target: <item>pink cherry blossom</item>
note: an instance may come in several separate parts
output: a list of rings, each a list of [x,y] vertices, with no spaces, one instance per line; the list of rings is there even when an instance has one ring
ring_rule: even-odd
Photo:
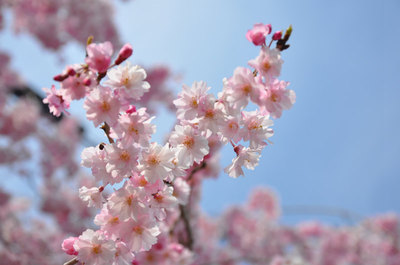
[[[79,196],[82,200],[82,201],[86,202],[89,207],[103,208],[102,207],[103,200],[102,193],[101,195],[102,190],[96,187],[88,188],[85,186],[84,186],[79,189]]]
[[[129,182],[125,182],[124,186],[119,189],[110,196],[108,200],[108,209],[110,214],[114,216],[118,216],[122,221],[126,220],[130,218],[136,220],[145,213],[147,201],[146,194],[142,188],[132,186]]]
[[[149,83],[145,80],[147,76],[145,70],[141,67],[137,65],[133,66],[128,62],[124,65],[121,65],[108,71],[106,76],[110,79],[104,83],[109,86],[117,88],[119,91],[119,95],[126,100],[139,100],[145,92],[149,91],[150,87]]]
[[[130,219],[126,222],[123,223],[120,232],[120,238],[126,243],[130,250],[136,252],[149,250],[157,241],[157,237],[160,233],[159,229],[155,222],[150,219],[149,217],[144,215],[144,216],[140,217],[137,221]]]
[[[253,111],[249,112],[242,112],[243,123],[244,127],[240,130],[244,141],[250,141],[250,147],[254,149],[254,148],[258,148],[266,145],[266,140],[273,135],[273,130],[269,127],[273,125],[273,121],[268,118],[270,117],[263,115],[257,111]]]
[[[237,147],[238,151],[237,152],[237,156],[232,160],[232,164],[224,169],[225,173],[234,178],[236,178],[244,174],[243,169],[242,171],[242,166],[244,166],[248,169],[254,170],[255,166],[259,165],[258,164],[259,159],[260,155],[260,150],[247,148],[240,145],[238,146]]]
[[[43,88],[43,89],[46,93],[47,97],[43,99],[43,103],[48,104],[49,104],[49,108],[50,112],[51,113],[55,116],[58,117],[64,112],[68,114],[70,114],[65,110],[68,109],[70,105],[69,100],[65,99],[62,95],[61,91],[56,89],[54,85],[52,85],[51,89]]]
[[[77,257],[79,261],[86,264],[99,265],[108,265],[112,263],[114,258],[115,252],[116,251],[115,244],[112,240],[107,240],[104,236],[100,231],[94,231],[88,228],[79,238],[74,244],[74,247],[78,253]]]
[[[69,255],[75,255],[75,257],[78,253],[73,246],[74,244],[78,239],[77,237],[70,237],[66,239],[65,239],[62,244],[62,248],[65,253]]]
[[[194,82],[191,87],[186,86],[188,85],[183,85],[182,90],[178,95],[177,99],[173,101],[177,109],[177,115],[178,119],[183,120],[191,120],[198,116],[197,115],[199,110],[199,106],[203,100],[207,97],[207,91],[210,89],[205,82],[202,81],[198,82]]]
[[[256,80],[253,73],[250,69],[242,67],[237,67],[234,72],[233,77],[228,80],[227,85],[224,86],[225,93],[227,93],[227,100],[237,109],[242,109],[247,106],[249,98],[254,102],[259,102],[260,92],[262,88],[261,82]]]
[[[265,44],[265,39],[268,34],[270,34],[272,29],[271,24],[267,24],[265,25],[261,23],[259,23],[254,25],[253,29],[249,30],[246,35],[246,38],[255,45],[258,46]]]
[[[86,115],[87,119],[92,121],[97,128],[101,123],[106,122],[111,126],[117,122],[120,110],[120,103],[118,98],[114,97],[110,88],[108,87],[98,86],[97,89],[92,90],[88,96],[87,96],[83,106],[86,111]]]
[[[125,148],[120,147],[115,143],[112,144],[106,145],[105,150],[107,153],[107,159],[106,169],[108,173],[110,173],[115,179],[119,174],[119,176],[128,177],[132,175],[132,171],[136,169],[136,165],[138,164],[137,159],[138,159],[139,149],[133,145]]]
[[[279,50],[275,49],[271,49],[268,47],[262,47],[260,51],[260,53],[257,58],[254,59],[249,61],[248,64],[253,67],[268,81],[274,77],[278,77],[280,74],[281,69],[283,62]]]
[[[143,157],[140,162],[139,170],[141,170],[143,175],[153,184],[156,180],[162,180],[166,179],[172,170],[174,166],[172,161],[175,156],[175,152],[171,151],[168,145],[161,146],[156,143],[152,143],[147,151],[143,153]]]
[[[184,126],[176,125],[174,130],[169,139],[171,145],[177,148],[177,157],[180,162],[187,167],[191,166],[194,162],[199,163],[203,160],[204,156],[208,154],[209,150],[208,142],[206,138],[196,133],[196,130],[192,127],[188,125]]]
[[[110,65],[111,61],[111,57],[113,52],[113,48],[111,42],[106,41],[108,42],[100,43],[93,43],[88,45],[86,49],[87,51],[87,57],[85,60],[91,70],[101,73],[105,73]]]
[[[280,118],[282,114],[283,110],[289,110],[296,101],[296,95],[294,91],[286,88],[289,83],[284,81],[280,81],[276,79],[273,79],[267,88],[266,92],[260,99],[260,105],[262,110],[264,109],[274,118]]]
[[[144,147],[147,147],[152,134],[155,133],[155,125],[151,124],[151,122],[155,117],[150,117],[145,108],[141,108],[136,111],[129,113],[121,114],[118,120],[118,123],[113,126],[112,130],[110,135],[115,138],[118,138],[123,146],[129,146],[133,143],[137,143]]]

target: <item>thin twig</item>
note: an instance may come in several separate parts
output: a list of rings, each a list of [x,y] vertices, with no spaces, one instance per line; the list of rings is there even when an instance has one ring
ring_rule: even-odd
[[[105,121],[104,123],[101,127],[101,128],[105,133],[110,143],[114,143],[114,141],[110,136],[110,127]]]
[[[76,257],[67,262],[62,265],[73,265],[77,263],[78,263],[78,259]]]

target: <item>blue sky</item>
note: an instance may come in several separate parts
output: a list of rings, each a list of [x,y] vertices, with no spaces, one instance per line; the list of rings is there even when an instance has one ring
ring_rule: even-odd
[[[246,40],[245,34],[256,22],[271,23],[274,30],[284,29],[292,23],[294,31],[290,42],[291,48],[283,53],[284,64],[281,78],[291,82],[290,88],[296,91],[297,103],[274,124],[275,135],[270,139],[275,143],[265,149],[259,165],[255,171],[247,171],[245,178],[233,179],[222,173],[218,180],[206,181],[203,191],[203,206],[208,213],[216,214],[229,205],[244,202],[251,190],[258,185],[268,185],[277,191],[284,205],[304,205],[342,208],[366,216],[389,211],[400,212],[400,146],[399,105],[400,33],[400,2],[395,0],[373,1],[236,1],[222,0],[218,1],[137,0],[118,4],[115,15],[124,41],[132,43],[134,50],[133,62],[147,65],[168,64],[174,71],[183,75],[183,82],[190,84],[194,81],[205,80],[216,92],[221,89],[223,77],[230,77],[237,66],[245,66],[248,60],[256,57],[259,51]],[[51,77],[64,67],[55,56],[47,53],[27,36],[0,35],[0,48],[11,52],[14,57],[13,66],[25,74],[27,81],[38,87],[51,86]],[[83,49],[77,45],[70,45],[64,49],[65,63],[72,63],[82,61]],[[222,167],[229,164],[234,154],[230,148],[222,154]],[[163,123],[157,118],[158,128],[170,127],[170,123]],[[321,216],[304,215],[297,219],[302,219]],[[294,218],[285,215],[285,220],[290,221]]]

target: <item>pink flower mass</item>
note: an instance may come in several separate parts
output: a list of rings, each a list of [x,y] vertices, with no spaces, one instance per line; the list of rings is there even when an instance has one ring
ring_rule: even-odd
[[[257,51],[254,56],[225,72],[230,74],[218,85],[200,80],[184,85],[168,66],[145,67],[129,62],[134,48],[128,43],[122,45],[112,22],[113,9],[110,1],[68,0],[0,1],[0,29],[6,25],[2,12],[5,7],[15,16],[14,29],[30,34],[48,49],[58,50],[73,40],[86,44],[80,63],[68,65],[52,79],[59,84],[43,89],[45,96],[37,103],[38,93],[23,99],[18,98],[22,92],[2,89],[17,86],[22,79],[11,69],[9,56],[0,52],[0,136],[0,164],[9,164],[29,185],[41,187],[32,191],[38,198],[30,203],[38,208],[37,212],[28,211],[29,201],[15,198],[0,186],[0,264],[21,265],[37,264],[92,265],[232,265],[247,264],[262,265],[400,265],[400,221],[395,213],[366,219],[343,227],[325,225],[318,222],[305,222],[294,226],[280,223],[281,214],[285,211],[276,192],[270,188],[256,188],[244,204],[231,206],[219,216],[208,216],[201,207],[203,185],[207,179],[224,177],[233,183],[247,180],[250,170],[256,170],[260,163],[264,169],[263,153],[270,151],[271,139],[282,130],[273,126],[296,103],[296,93],[289,88],[289,82],[280,79],[284,54],[293,28],[271,34],[271,24],[256,23],[247,33],[243,32],[243,41]],[[156,124],[160,118],[160,111],[170,111],[175,119],[168,127],[163,120],[157,130],[170,129],[162,138],[156,134]],[[83,106],[83,118],[90,123],[81,125],[69,115],[70,105]],[[35,216],[42,213],[46,218],[26,224],[21,218],[24,214]],[[101,131],[101,136],[85,139],[82,131]],[[238,195],[223,187],[217,194]],[[48,106],[47,114],[40,113],[42,102]],[[35,171],[44,176],[39,181],[33,178]],[[32,169],[32,162],[39,164],[39,169]],[[175,94],[176,82],[182,90]],[[140,52],[140,44],[134,51]],[[80,153],[80,161],[74,157]]]

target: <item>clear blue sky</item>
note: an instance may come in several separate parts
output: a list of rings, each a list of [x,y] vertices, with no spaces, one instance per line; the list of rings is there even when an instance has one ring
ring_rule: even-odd
[[[292,47],[283,53],[284,64],[281,78],[291,82],[291,88],[297,92],[297,101],[293,108],[275,122],[274,144],[265,149],[259,167],[254,171],[247,171],[246,178],[232,179],[223,173],[218,180],[207,181],[204,187],[203,206],[210,214],[216,214],[229,205],[243,202],[254,187],[267,184],[277,190],[284,205],[305,205],[339,207],[365,215],[391,211],[400,212],[400,125],[400,89],[400,45],[400,2],[396,0],[370,1],[307,1],[214,1],[136,0],[126,3],[118,3],[116,15],[124,41],[132,43],[134,50],[134,62],[149,65],[160,63],[168,64],[175,72],[183,73],[183,82],[189,84],[197,80],[203,80],[213,87],[215,92],[221,89],[223,77],[230,77],[235,67],[246,65],[246,61],[258,55],[258,50],[245,39],[245,34],[255,22],[271,23],[274,30],[284,29],[291,23],[294,29],[290,43]],[[35,42],[24,36],[14,37],[9,33],[0,37],[0,48],[14,53],[14,67],[25,73],[27,81],[38,87],[51,86],[51,77],[63,68],[54,56],[47,54]],[[80,62],[84,50],[77,45],[70,45],[64,50],[66,63]],[[222,167],[229,164],[233,156],[232,150],[227,149],[222,158]]]

